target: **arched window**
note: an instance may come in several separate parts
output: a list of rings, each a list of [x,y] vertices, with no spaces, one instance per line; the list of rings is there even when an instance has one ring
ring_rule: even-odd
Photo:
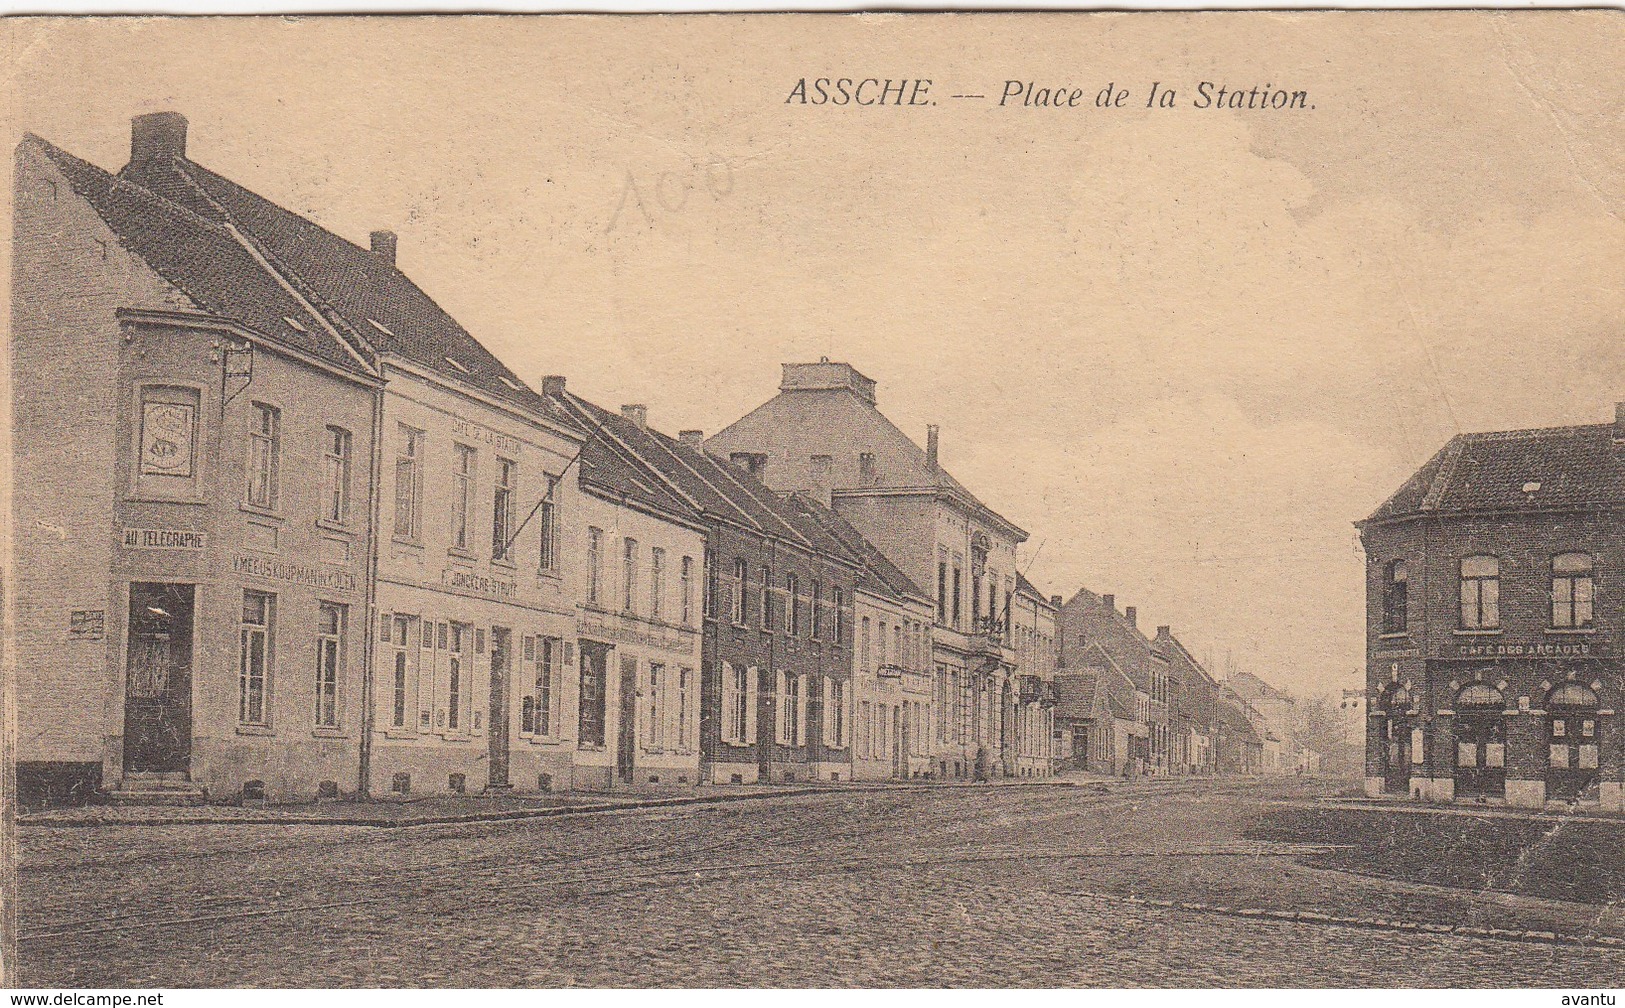
[[[1563,553],[1552,558],[1551,626],[1555,628],[1572,629],[1589,628],[1593,622],[1593,557],[1587,553]]]
[[[1402,633],[1406,631],[1408,614],[1408,568],[1405,560],[1395,560],[1386,565],[1383,598],[1383,633]]]
[[[1460,567],[1460,619],[1462,627],[1468,629],[1493,629],[1499,627],[1499,562],[1497,557],[1489,555],[1463,557]]]
[[[1457,709],[1472,707],[1492,707],[1501,710],[1504,706],[1504,696],[1500,691],[1490,686],[1480,683],[1472,683],[1463,688],[1457,698]]]
[[[1597,696],[1590,688],[1578,683],[1567,683],[1560,685],[1551,692],[1547,700],[1548,708],[1567,707],[1595,708],[1598,704]]]

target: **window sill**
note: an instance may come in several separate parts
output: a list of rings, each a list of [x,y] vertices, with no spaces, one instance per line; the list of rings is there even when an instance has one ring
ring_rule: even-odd
[[[512,559],[492,557],[491,566],[512,572],[517,572],[517,565]]]
[[[337,533],[353,538],[356,531],[346,522],[340,522],[325,518],[318,518],[315,523],[318,528]]]
[[[244,502],[239,502],[239,511],[280,522],[287,520],[285,515],[274,509]]]
[[[391,540],[393,544],[420,550],[424,549],[424,543],[420,540],[396,534],[392,536]]]
[[[384,729],[382,733],[386,739],[403,741],[417,739],[417,733],[409,728],[404,727],[392,727]]]
[[[460,562],[464,565],[471,565],[479,559],[474,554],[464,549],[456,547],[449,547],[447,550],[447,556],[455,562]]]
[[[602,752],[606,751],[606,746],[601,743],[582,742],[577,744],[578,751],[593,752]]]
[[[519,732],[518,737],[522,740],[533,745],[558,745],[566,740],[558,737],[531,733]]]
[[[440,740],[445,742],[464,743],[468,743],[472,741],[469,735],[459,732],[440,731],[435,733]]]
[[[1503,632],[1503,628],[1456,628],[1451,633],[1456,636],[1490,636],[1501,635]]]
[[[205,506],[210,502],[206,499],[193,496],[167,496],[156,494],[131,494],[123,497],[121,502],[131,504],[170,504],[188,506]]]
[[[238,724],[235,730],[238,735],[253,736],[270,736],[275,734],[274,729],[267,725]]]
[[[1569,628],[1553,628],[1545,628],[1544,633],[1554,635],[1593,635],[1597,632],[1595,627]]]
[[[350,737],[348,732],[341,728],[313,728],[312,733],[313,737],[329,739],[346,739]]]
[[[1378,637],[1381,640],[1391,640],[1404,639],[1410,636],[1408,631],[1395,631],[1393,632],[1384,632],[1379,634]]]
[[[562,573],[556,569],[538,569],[537,576],[545,581],[558,582],[562,581]]]

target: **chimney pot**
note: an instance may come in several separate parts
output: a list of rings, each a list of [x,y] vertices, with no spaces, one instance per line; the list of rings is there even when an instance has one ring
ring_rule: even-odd
[[[1102,604],[1107,608],[1115,612],[1115,595],[1111,594],[1102,595],[1101,597]]]
[[[394,232],[386,230],[377,230],[370,233],[370,243],[371,251],[380,258],[392,264],[396,262],[398,239]]]
[[[647,429],[647,408],[645,404],[623,404],[621,408],[621,416],[630,421],[640,429]]]
[[[1161,625],[1157,627],[1157,636],[1163,638],[1171,638],[1171,627],[1168,625]]]
[[[1615,439],[1625,439],[1625,401],[1616,402]]]
[[[151,159],[167,157],[186,157],[187,121],[179,112],[164,111],[132,117],[131,150],[130,162],[135,163]]]
[[[566,390],[566,377],[561,375],[547,375],[542,379],[542,390],[545,395],[557,397],[562,396]]]
[[[1129,606],[1125,608],[1125,616],[1131,624],[1137,627],[1137,608],[1134,606]]]
[[[1063,596],[1057,594],[1050,597],[1051,604],[1058,609],[1063,608],[1064,605]]]
[[[927,444],[926,448],[927,464],[930,470],[934,473],[939,467],[939,428],[937,424],[927,425]]]
[[[704,437],[702,430],[684,430],[679,432],[679,438],[680,442],[696,449],[702,449]]]

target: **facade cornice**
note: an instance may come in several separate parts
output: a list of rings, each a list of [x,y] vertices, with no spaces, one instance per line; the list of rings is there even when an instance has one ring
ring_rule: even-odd
[[[374,389],[383,387],[385,380],[376,373],[360,372],[338,366],[232,320],[208,314],[165,309],[120,308],[115,311],[115,317],[121,325],[199,329],[231,335],[265,349],[340,378]]]

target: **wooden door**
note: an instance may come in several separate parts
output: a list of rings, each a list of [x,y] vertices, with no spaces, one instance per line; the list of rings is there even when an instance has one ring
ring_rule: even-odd
[[[124,769],[131,772],[172,773],[189,771],[192,736],[191,668],[194,596],[194,585],[134,583],[130,587],[124,729]],[[264,652],[254,652],[251,641],[245,642],[244,660],[265,660]]]
[[[491,633],[490,666],[490,692],[488,736],[488,788],[501,791],[509,787],[510,745],[510,718],[508,700],[511,678],[511,663],[510,630],[494,626]]]

